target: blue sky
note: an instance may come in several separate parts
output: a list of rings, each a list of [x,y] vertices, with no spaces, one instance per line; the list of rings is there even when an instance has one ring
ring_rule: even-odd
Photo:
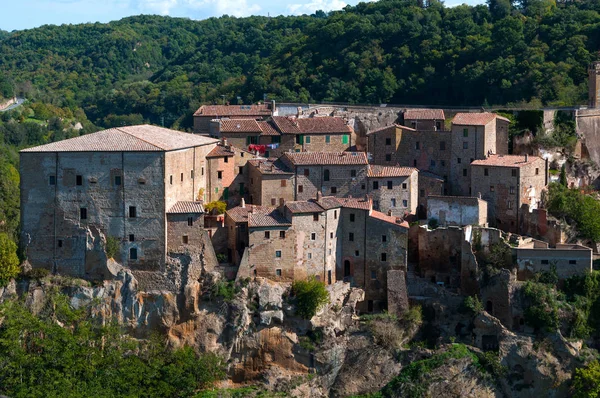
[[[0,0],[0,29],[11,31],[32,28],[46,24],[52,24],[96,22],[106,22],[120,19],[127,16],[143,14],[154,14],[199,19],[226,14],[241,17],[251,15],[279,15],[310,14],[317,10],[329,11],[343,8],[344,6],[357,4],[360,0]],[[446,5],[451,6],[464,3],[471,4],[483,3],[485,0],[446,0]]]

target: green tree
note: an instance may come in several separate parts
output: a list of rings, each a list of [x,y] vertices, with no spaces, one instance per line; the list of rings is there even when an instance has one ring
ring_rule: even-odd
[[[575,371],[575,375],[573,379],[573,398],[600,398],[600,364],[597,360],[590,363],[585,368],[580,368]]]
[[[324,283],[313,278],[301,281],[295,281],[292,286],[292,291],[296,298],[296,302],[297,314],[301,317],[307,319],[311,319],[319,310],[321,308],[329,302],[329,294]]]
[[[564,163],[561,168],[559,179],[559,181],[562,186],[567,187],[567,181],[566,170],[566,166]]]
[[[504,18],[509,15],[510,15],[512,7],[511,0],[487,0],[487,2],[490,12],[495,19],[500,19]]]
[[[6,233],[0,233],[0,287],[6,285],[10,280],[18,275],[20,271],[19,263],[20,264],[17,254],[17,246]]]

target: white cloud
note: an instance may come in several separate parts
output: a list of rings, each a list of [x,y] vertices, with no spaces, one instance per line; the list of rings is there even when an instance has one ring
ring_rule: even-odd
[[[257,4],[249,4],[247,0],[182,0],[189,7],[195,9],[201,9],[208,10],[212,15],[219,16],[225,14],[238,17],[243,17],[258,13],[262,8]]]
[[[162,15],[168,15],[172,9],[178,5],[178,0],[139,0],[138,7],[142,12],[147,13],[154,13]]]
[[[297,4],[291,4],[287,6],[288,11],[292,14],[312,14],[316,11],[321,10],[326,12],[334,10],[338,10],[343,8],[347,6],[345,2],[341,0],[312,0],[307,3]]]

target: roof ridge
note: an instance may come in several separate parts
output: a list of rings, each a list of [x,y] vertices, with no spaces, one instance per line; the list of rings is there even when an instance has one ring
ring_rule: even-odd
[[[115,127],[114,129],[118,131],[136,139],[144,142],[160,150],[165,151],[166,151],[166,148],[160,147],[155,144],[150,142],[146,140],[136,136],[128,132],[123,130],[119,127]],[[148,124],[144,124],[143,127],[145,127],[149,126]],[[126,127],[131,127],[129,126],[123,126]]]

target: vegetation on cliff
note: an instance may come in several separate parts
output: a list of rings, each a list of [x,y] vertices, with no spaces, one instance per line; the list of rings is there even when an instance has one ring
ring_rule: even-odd
[[[575,189],[570,189],[563,185],[558,183],[551,183],[548,188],[548,200],[547,207],[551,214],[560,218],[565,218],[576,223],[577,229],[582,237],[596,242],[600,241],[600,202],[594,197],[588,194],[583,193],[579,190]]]

